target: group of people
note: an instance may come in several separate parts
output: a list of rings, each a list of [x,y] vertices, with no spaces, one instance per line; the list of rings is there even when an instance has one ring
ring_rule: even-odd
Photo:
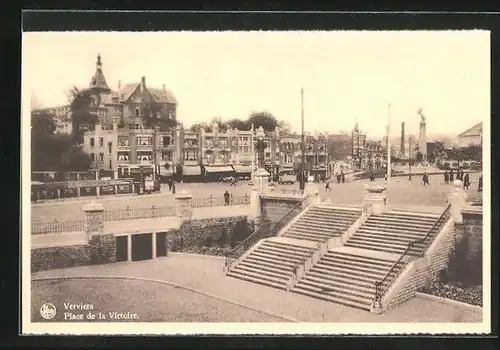
[[[343,171],[340,172],[342,173],[337,173],[336,175],[337,183],[345,183],[345,175]],[[325,190],[330,190],[330,181],[326,180]]]
[[[470,181],[469,174],[464,172],[465,171],[460,171],[460,169],[458,169],[456,173],[456,179],[462,181],[463,183],[463,187],[467,190],[470,186]],[[444,175],[444,179],[446,184],[451,183],[449,182],[453,183],[454,179],[454,174],[453,170],[449,170],[451,171],[445,171]],[[481,177],[481,183],[482,181],[482,175]]]

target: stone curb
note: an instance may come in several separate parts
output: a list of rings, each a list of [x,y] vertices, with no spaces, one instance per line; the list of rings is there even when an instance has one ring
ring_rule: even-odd
[[[218,259],[222,261],[223,261],[225,257],[224,256],[210,255],[206,255],[197,253],[181,252],[173,252],[169,251],[167,255],[188,256],[200,257],[207,258]]]
[[[295,319],[285,316],[279,315],[260,309],[256,308],[237,302],[220,297],[203,291],[188,287],[172,282],[155,279],[141,277],[127,276],[115,276],[97,275],[93,276],[89,275],[82,275],[80,276],[64,276],[56,277],[58,276],[48,277],[36,277],[31,280],[32,281],[69,280],[86,279],[119,279],[128,280],[143,281],[167,285],[177,288],[183,289],[198,294],[239,306],[248,309],[255,311],[280,319],[290,322],[300,322],[299,320]]]
[[[479,312],[483,313],[483,308],[479,306],[473,305],[447,298],[440,297],[425,293],[420,292],[416,292],[415,296],[424,299],[450,305],[453,306],[469,309],[470,311]]]

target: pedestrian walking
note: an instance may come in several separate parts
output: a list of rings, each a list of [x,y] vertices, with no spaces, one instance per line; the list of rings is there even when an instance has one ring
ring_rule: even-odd
[[[374,174],[372,170],[370,173],[370,181],[373,182],[374,180]]]
[[[445,171],[444,174],[444,180],[446,184],[449,184],[449,176],[448,171]]]
[[[469,175],[467,172],[464,177],[463,184],[464,189],[468,189],[470,185],[470,182]]]
[[[232,186],[236,187],[236,180],[233,176],[231,179],[231,183],[230,186]]]
[[[172,191],[172,180],[170,177],[168,181],[169,191]]]
[[[426,186],[426,185],[430,186],[429,182],[429,178],[427,172],[425,172],[423,176],[423,185]]]
[[[230,195],[228,191],[226,190],[224,194],[225,206],[228,206],[230,202]]]
[[[175,182],[176,181],[172,180],[172,193],[175,194],[176,193],[176,189]]]
[[[452,184],[454,180],[454,175],[453,170],[450,170],[449,176],[449,180]]]
[[[345,175],[346,174],[342,173],[342,183],[345,183]]]
[[[337,181],[340,185],[341,179],[341,175],[339,174],[336,175],[337,179]]]
[[[327,181],[325,186],[325,190],[328,191],[330,190],[330,183],[331,182]]]

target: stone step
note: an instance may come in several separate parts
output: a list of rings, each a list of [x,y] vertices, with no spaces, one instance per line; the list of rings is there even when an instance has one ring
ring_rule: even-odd
[[[390,269],[384,269],[375,266],[361,265],[349,262],[341,261],[330,261],[321,259],[321,263],[324,265],[331,267],[333,269],[340,268],[373,273],[380,274],[384,274]]]
[[[250,267],[256,269],[260,269],[264,270],[278,273],[291,274],[293,271],[293,266],[285,265],[278,265],[253,261],[251,260],[246,259],[242,261],[236,266],[243,266]]]
[[[380,279],[372,276],[366,276],[358,275],[354,277],[349,271],[338,270],[338,271],[325,270],[319,269],[315,266],[307,272],[307,276],[313,276],[327,280],[331,280],[334,281],[339,278],[348,279],[352,281],[356,281],[358,283],[362,282],[367,285],[373,285],[375,281]]]
[[[272,245],[268,244],[270,245],[262,245],[257,248],[257,250],[263,250],[275,252],[278,254],[283,254],[297,256],[308,255],[311,250],[307,248],[302,248],[301,246],[301,249],[293,247],[287,246]]]
[[[367,299],[374,299],[375,289],[369,290],[356,287],[358,286],[349,285],[333,284],[315,281],[305,278],[295,285],[303,288],[308,287],[317,288],[326,292],[334,292],[341,295],[347,295],[353,297]]]
[[[418,227],[412,226],[408,224],[403,223],[399,225],[396,225],[384,222],[379,222],[367,221],[360,227],[363,228],[375,230],[383,230],[397,232],[403,231],[404,232],[410,232],[417,233],[428,232],[431,228],[431,226],[425,227]]]
[[[340,256],[336,254],[330,254],[328,253],[323,256],[321,260],[326,262],[333,263],[339,263],[348,265],[353,264],[351,265],[356,265],[362,267],[368,267],[383,270],[389,269],[393,264],[393,262],[382,262],[369,259],[363,259],[363,257],[359,258],[353,258]]]
[[[329,232],[327,233],[334,232],[340,230],[344,230],[345,228],[344,226],[336,225],[328,225],[314,224],[307,222],[298,222],[291,227],[292,228],[297,228],[309,230],[315,230],[323,232]]]
[[[299,239],[321,243],[325,241],[330,237],[328,236],[318,235],[302,233],[298,232],[290,232],[285,234],[284,233],[284,237],[288,237],[292,238]]]
[[[368,220],[374,221],[398,223],[403,222],[414,225],[418,225],[427,226],[435,224],[435,220],[413,219],[405,217],[390,217],[383,215],[380,216],[376,215],[371,215]]]
[[[264,285],[284,290],[286,290],[286,283],[285,283],[281,280],[265,279],[257,277],[253,277],[249,275],[229,272],[227,275],[234,278]]]
[[[279,279],[284,279],[288,280],[290,278],[291,274],[292,273],[288,274],[283,271],[277,272],[270,271],[259,268],[253,268],[246,265],[239,264],[231,271],[235,272],[239,272],[244,274],[249,273],[257,274],[260,276],[267,276]]]
[[[402,217],[414,219],[432,220],[436,220],[439,218],[440,214],[427,213],[415,213],[407,212],[393,211],[390,211],[383,213],[382,216],[393,217]]]
[[[347,215],[340,214],[342,215],[325,213],[311,212],[307,212],[300,218],[315,218],[327,220],[332,221],[332,220],[345,221],[350,221],[355,218],[359,217],[359,215],[355,215],[351,214]]]
[[[399,238],[402,240],[416,240],[425,237],[426,233],[421,233],[417,234],[405,232],[388,232],[388,231],[363,228],[359,228],[354,234],[355,235],[359,234],[361,235],[379,237],[383,237],[389,239],[395,239]]]
[[[292,249],[298,251],[302,251],[307,252],[311,251],[311,248],[293,244],[281,241],[277,242],[278,241],[266,240],[263,244],[263,246],[282,247],[288,249]]]
[[[353,279],[352,276],[346,277],[339,275],[325,275],[321,273],[310,270],[304,277],[303,279],[307,279],[316,280],[322,282],[328,281],[332,283],[338,283],[348,285],[352,285],[367,289],[374,289],[374,283],[368,282],[364,280]]]
[[[367,245],[363,243],[359,243],[347,242],[344,246],[362,249],[374,250],[377,251],[391,253],[396,254],[400,254],[404,252],[405,248],[406,247],[400,248],[380,247],[372,245]]]
[[[356,308],[363,310],[370,311],[372,300],[360,299],[352,298],[341,295],[336,295],[332,293],[322,293],[319,288],[314,288],[310,287],[307,289],[300,287],[295,287],[291,290],[297,293],[332,302],[343,305]]]
[[[300,228],[292,228],[286,232],[307,236],[315,237],[319,236],[324,237],[331,237],[336,236],[335,233],[336,231],[330,232],[310,229]]]
[[[274,254],[272,253],[274,252],[262,251],[253,251],[251,254],[252,256],[261,257],[268,259],[271,259],[277,261],[283,261],[291,263],[295,266],[302,259],[299,257],[293,257],[278,256]]]
[[[388,240],[382,241],[368,240],[356,237],[354,234],[347,242],[348,243],[357,243],[364,244],[367,246],[377,246],[382,247],[399,248],[403,247],[403,249],[405,249],[408,243],[396,242]]]
[[[366,256],[359,254],[352,254],[344,252],[333,250],[328,252],[325,256],[334,256],[337,258],[349,259],[352,260],[365,261],[369,263],[378,264],[383,264],[388,266],[392,266],[392,264],[396,261],[380,257]]]
[[[297,263],[281,260],[277,260],[276,258],[272,259],[266,258],[258,255],[254,255],[253,253],[246,257],[245,257],[243,261],[254,262],[252,263],[273,264],[281,263],[281,266],[286,266],[290,268],[291,270],[296,264]]]
[[[349,275],[353,277],[357,276],[361,276],[372,279],[377,280],[384,276],[386,272],[368,271],[364,271],[362,270],[339,266],[331,266],[320,262],[313,267],[315,271],[320,271],[326,274],[333,274],[342,273],[346,275]]]
[[[365,241],[376,242],[381,243],[392,242],[396,244],[406,245],[416,240],[416,239],[401,238],[396,236],[393,237],[384,235],[378,235],[380,236],[372,235],[365,235],[361,233],[356,233],[350,238]]]

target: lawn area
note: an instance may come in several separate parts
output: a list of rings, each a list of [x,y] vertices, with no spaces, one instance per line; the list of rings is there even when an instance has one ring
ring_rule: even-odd
[[[90,279],[32,281],[32,299],[31,303],[32,315],[32,322],[48,322],[40,316],[39,310],[44,303],[49,302],[56,306],[57,313],[51,322],[88,322],[87,320],[79,321],[64,320],[65,312],[70,312],[74,314],[83,313],[85,318],[89,311],[75,311],[65,310],[65,303],[81,304],[91,304],[95,314],[101,313],[107,316],[100,322],[201,322],[283,322],[283,319],[217,299],[213,298],[184,289],[158,283],[139,280],[115,279]],[[122,320],[112,320],[108,314],[113,312],[137,314],[138,319]]]

